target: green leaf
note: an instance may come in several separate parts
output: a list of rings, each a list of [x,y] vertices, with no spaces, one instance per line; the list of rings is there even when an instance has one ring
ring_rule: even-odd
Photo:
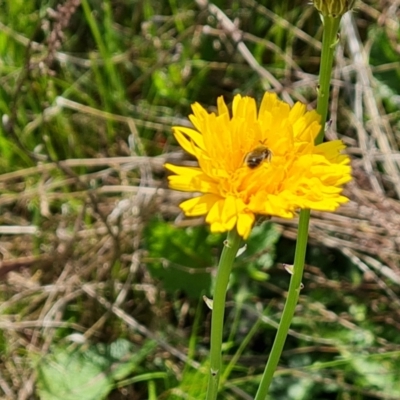
[[[396,63],[398,62],[399,57],[394,45],[395,42],[388,37],[387,32],[379,27],[372,25],[368,34],[372,44],[370,51],[370,63],[374,66],[380,66],[385,64]],[[399,68],[393,68],[391,69],[385,69],[374,72],[374,78],[378,80],[378,86],[379,94],[384,98],[393,101],[391,98],[396,96],[398,97],[400,93],[400,72]],[[398,107],[398,99],[393,106],[392,104],[392,108]],[[379,86],[384,85],[383,87],[379,87]]]
[[[135,352],[132,345],[124,339],[120,339],[108,345],[100,344],[88,347],[84,346],[75,348],[70,347],[55,347],[51,354],[40,360],[37,369],[37,390],[41,400],[103,400],[115,386],[115,381],[124,378],[135,370],[140,362],[156,345],[152,342],[147,342],[139,351]]]
[[[280,232],[274,224],[267,222],[253,228],[252,232],[247,244],[247,248],[244,254],[246,257],[246,267],[249,274],[254,280],[263,281],[268,280],[268,275],[265,271],[269,269],[273,265],[275,257],[275,246],[280,237]]]
[[[208,239],[209,233],[205,227],[177,228],[167,223],[153,220],[146,232],[146,237],[147,247],[151,261],[148,264],[149,270],[153,277],[162,281],[164,286],[165,290],[172,293],[178,290],[183,290],[190,298],[198,298],[203,293],[208,293],[211,285],[211,279],[209,268],[215,266],[215,261],[213,255],[213,249],[209,243]]]
[[[352,368],[352,372],[358,387],[368,388],[376,388],[385,393],[389,394],[393,399],[396,395],[400,399],[400,385],[398,377],[398,370],[396,366],[398,363],[398,356],[396,357],[395,353],[389,353],[382,355],[372,355],[352,353],[351,354],[347,351],[343,351],[346,355]],[[353,374],[355,370],[357,374]]]

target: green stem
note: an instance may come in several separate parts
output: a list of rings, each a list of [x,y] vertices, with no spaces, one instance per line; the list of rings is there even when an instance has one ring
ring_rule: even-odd
[[[294,314],[296,306],[298,301],[303,273],[308,235],[308,230],[310,210],[302,210],[300,214],[299,225],[293,272],[290,282],[287,298],[273,346],[258,390],[256,395],[255,400],[262,400],[266,399],[273,376],[279,361]]]
[[[330,90],[330,86],[334,55],[337,40],[337,36],[340,23],[340,18],[324,17],[324,28],[319,76],[319,80],[317,104],[317,111],[321,116],[321,130],[315,141],[315,144],[321,144],[324,138],[325,126],[327,119],[329,104]]]
[[[293,271],[286,301],[276,336],[256,395],[254,400],[263,400],[267,398],[269,388],[279,361],[295,311],[299,296],[304,267],[308,235],[308,230],[310,215],[310,210],[301,210],[300,215],[298,233]],[[317,107],[317,111],[321,116],[321,130],[315,141],[316,144],[322,143],[323,139],[328,112],[331,76],[333,63],[335,46],[340,22],[340,18],[324,17],[324,29],[319,80]]]
[[[223,330],[223,325],[224,319],[226,294],[233,263],[239,248],[241,239],[236,230],[234,229],[228,233],[227,239],[224,243],[224,246],[218,267],[215,285],[215,289],[213,303],[211,327],[210,360],[210,372],[206,400],[215,400],[217,397],[222,364],[221,357]]]

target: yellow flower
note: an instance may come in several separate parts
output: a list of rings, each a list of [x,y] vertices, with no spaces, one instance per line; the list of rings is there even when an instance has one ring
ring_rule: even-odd
[[[315,146],[314,141],[320,130],[320,116],[314,111],[307,111],[304,104],[296,103],[292,108],[272,93],[265,93],[259,111],[253,98],[238,95],[234,97],[232,118],[222,97],[218,98],[218,113],[208,113],[198,102],[192,105],[193,114],[189,117],[196,130],[184,127],[174,127],[174,135],[184,150],[198,159],[199,167],[189,167],[166,164],[166,168],[176,174],[169,176],[170,187],[177,190],[202,193],[202,195],[183,202],[179,205],[187,216],[197,216],[206,215],[206,222],[210,224],[212,232],[222,232],[231,230],[236,226],[238,232],[244,239],[248,237],[257,215],[277,216],[285,218],[293,218],[299,209],[312,209],[326,211],[333,211],[341,204],[349,200],[341,195],[342,185],[351,179],[349,161],[349,157],[340,153],[345,146],[338,140]],[[252,157],[255,149],[257,157]]]

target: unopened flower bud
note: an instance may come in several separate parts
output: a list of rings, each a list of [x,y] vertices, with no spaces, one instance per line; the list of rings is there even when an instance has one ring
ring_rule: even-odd
[[[330,17],[337,18],[343,16],[347,12],[353,10],[354,6],[356,0],[313,0],[313,3],[316,9],[325,17]]]

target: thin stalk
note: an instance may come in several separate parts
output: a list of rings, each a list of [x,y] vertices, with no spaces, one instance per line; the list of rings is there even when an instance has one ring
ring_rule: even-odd
[[[276,336],[256,395],[254,400],[265,400],[268,395],[269,388],[279,361],[295,311],[299,296],[304,267],[307,243],[308,239],[308,230],[310,215],[310,210],[302,210],[300,213],[299,224],[293,272],[290,283],[286,301]],[[316,145],[323,141],[324,133],[328,112],[331,76],[333,63],[335,46],[340,22],[340,18],[324,17],[324,23],[323,44],[322,48],[319,81],[317,105],[317,110],[321,117],[321,130],[315,141]]]
[[[226,294],[233,263],[239,248],[241,239],[236,230],[234,229],[228,233],[227,239],[224,243],[224,246],[218,267],[213,300],[210,343],[210,372],[208,384],[206,400],[215,400],[217,397],[222,365],[222,357],[221,352],[222,348],[223,328],[224,319]]]
[[[290,281],[289,289],[286,301],[273,346],[256,395],[254,400],[263,400],[267,398],[268,391],[280,358],[293,317],[300,293],[300,289],[303,273],[304,265],[308,236],[308,231],[310,210],[302,210],[300,214],[299,224],[294,263],[293,274]]]
[[[321,130],[315,141],[315,144],[319,144],[323,142],[326,122],[328,113],[330,92],[330,86],[334,57],[334,53],[338,38],[337,38],[340,22],[340,18],[324,17],[324,27],[319,77],[317,104],[317,111],[321,116]]]

